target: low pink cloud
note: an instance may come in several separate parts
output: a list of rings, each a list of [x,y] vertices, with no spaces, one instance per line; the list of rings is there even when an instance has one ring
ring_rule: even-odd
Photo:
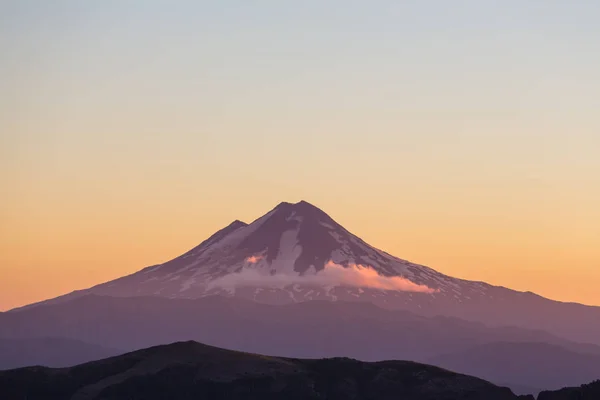
[[[272,275],[256,268],[245,268],[238,272],[226,275],[209,282],[209,287],[233,288],[238,287],[275,287],[282,288],[294,284],[324,286],[344,286],[399,291],[427,293],[433,293],[439,291],[424,285],[420,285],[400,276],[386,276],[379,274],[373,267],[354,264],[350,264],[346,267],[329,261],[322,270],[317,273],[304,275],[280,273]],[[261,259],[254,256],[246,260],[251,263],[255,263]]]
[[[366,288],[427,293],[433,293],[437,291],[425,285],[420,285],[400,276],[386,276],[379,274],[373,267],[356,264],[350,264],[346,267],[335,263],[333,261],[329,261],[322,273],[329,279],[337,283],[341,286],[350,286]]]

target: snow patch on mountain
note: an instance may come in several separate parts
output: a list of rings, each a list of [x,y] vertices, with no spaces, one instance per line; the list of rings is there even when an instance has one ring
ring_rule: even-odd
[[[276,257],[271,264],[271,269],[280,274],[286,275],[294,273],[294,266],[296,261],[302,252],[302,247],[299,243],[298,238],[298,230],[289,230],[282,233],[279,245],[279,251]]]

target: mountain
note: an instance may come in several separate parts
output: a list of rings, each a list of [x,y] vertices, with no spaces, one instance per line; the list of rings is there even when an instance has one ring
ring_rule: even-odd
[[[458,374],[435,367],[404,361],[390,361],[367,363],[345,358],[323,359],[295,359],[265,356],[226,350],[188,341],[155,347],[66,369],[54,369],[35,367],[0,372],[0,392],[5,400],[32,400],[61,399],[84,400],[100,399],[107,400],[148,400],[169,398],[181,400],[192,399],[281,399],[292,400],[329,399],[382,400],[386,399],[453,400],[511,400],[519,398],[508,389],[496,386],[480,379]]]
[[[71,366],[86,362],[121,354],[123,351],[83,342],[78,340],[54,337],[32,337],[28,338],[0,338],[0,370],[5,369],[23,367],[33,365],[40,365],[52,367],[64,367]]]
[[[197,299],[170,299],[159,297],[118,297],[88,295],[60,303],[43,305],[18,312],[0,314],[0,338],[34,339],[38,336],[63,337],[129,351],[171,342],[193,340],[220,347],[249,352],[298,358],[350,357],[365,361],[400,359],[424,362],[482,378],[520,393],[528,393],[586,382],[599,377],[600,347],[572,342],[544,332],[512,327],[494,327],[450,317],[425,317],[403,310],[384,309],[368,302],[310,301],[280,305],[263,304],[236,297],[210,296]],[[539,388],[530,391],[521,386]]]
[[[600,307],[553,301],[534,294],[451,277],[424,266],[395,257],[368,244],[348,231],[321,210],[304,201],[295,204],[282,203],[250,224],[236,221],[219,231],[190,251],[166,263],[145,268],[138,272],[85,290],[75,292],[49,301],[55,303],[90,294],[114,296],[160,296],[170,298],[198,298],[213,295],[234,296],[271,304],[284,304],[314,300],[371,302],[388,309],[403,309],[427,316],[445,315],[481,322],[495,326],[516,326],[543,330],[576,341],[600,344]]]
[[[582,385],[578,387],[572,387],[566,388],[556,391],[544,391],[539,394],[538,400],[595,400],[600,399],[600,380],[597,380],[591,383]]]
[[[429,359],[429,363],[463,373],[477,376],[495,383],[507,385],[517,393],[528,393],[537,394],[540,390],[531,390],[531,387],[554,390],[569,386],[575,386],[600,378],[600,354],[570,350],[555,344],[524,342],[494,342],[480,345]],[[519,386],[523,386],[528,389],[516,390]]]

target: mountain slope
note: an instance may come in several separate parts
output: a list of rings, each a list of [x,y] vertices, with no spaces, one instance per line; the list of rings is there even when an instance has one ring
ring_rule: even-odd
[[[547,390],[554,390],[569,386],[576,386],[600,378],[600,354],[584,353],[566,349],[555,344],[528,342],[515,343],[505,342],[496,342],[476,346],[460,351],[432,358],[427,362],[455,371],[480,377],[498,384],[503,383],[511,387],[524,386],[543,388]]]
[[[314,360],[289,359],[229,351],[192,342],[182,342],[147,349],[67,369],[29,368],[0,372],[0,392],[6,400],[27,399],[31,400],[62,399],[84,400],[101,399],[152,399],[175,398],[179,400],[206,398],[217,399],[331,399],[381,400],[395,398],[427,400],[457,400],[461,399],[510,400],[518,398],[507,389],[498,387],[479,379],[454,373],[434,367],[405,361],[388,361],[376,363],[365,363],[346,358]]]
[[[65,367],[112,356],[123,353],[123,351],[83,342],[78,340],[54,337],[38,337],[22,338],[0,338],[0,370],[5,369],[23,367],[32,365],[36,365],[52,367]]]
[[[371,246],[345,229],[324,212],[303,200],[297,204],[282,203],[249,225],[237,220],[186,253],[163,264],[151,266],[133,274],[52,300],[51,304],[90,294],[128,297],[133,296],[160,296],[170,298],[198,298],[213,295],[232,296],[250,299],[270,304],[285,304],[314,300],[371,302],[388,309],[404,309],[427,316],[444,315],[482,322],[496,326],[511,325],[543,330],[577,341],[600,344],[600,308],[548,300],[532,293],[516,291],[483,283],[454,278],[440,273],[430,268],[400,259]]]

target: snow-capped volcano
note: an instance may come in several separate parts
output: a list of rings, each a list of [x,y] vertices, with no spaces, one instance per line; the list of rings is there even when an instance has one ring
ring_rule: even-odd
[[[282,203],[250,224],[235,221],[183,255],[165,263],[148,267],[128,276],[23,308],[68,301],[90,294],[122,297],[145,296],[191,299],[215,295],[230,296],[272,304],[299,303],[312,300],[370,302],[384,308],[408,310],[426,316],[450,316],[483,322],[490,325],[511,325],[544,330],[576,340],[596,343],[600,333],[600,308],[553,301],[529,292],[521,292],[480,282],[468,281],[444,275],[430,268],[400,259],[373,247],[345,229],[324,212],[309,203],[302,201],[296,204]]]
[[[399,259],[371,246],[345,229],[322,210],[304,201],[293,204],[284,202],[250,224],[236,220],[188,252],[166,263],[149,267],[136,273],[91,289],[95,293],[124,296],[137,295],[156,295],[170,297],[195,298],[213,294],[234,295],[252,298],[259,301],[278,303],[320,299],[368,300],[392,306],[396,303],[413,301],[413,295],[428,296],[450,296],[456,299],[472,293],[483,293],[487,285],[455,279],[439,273],[430,268]]]

